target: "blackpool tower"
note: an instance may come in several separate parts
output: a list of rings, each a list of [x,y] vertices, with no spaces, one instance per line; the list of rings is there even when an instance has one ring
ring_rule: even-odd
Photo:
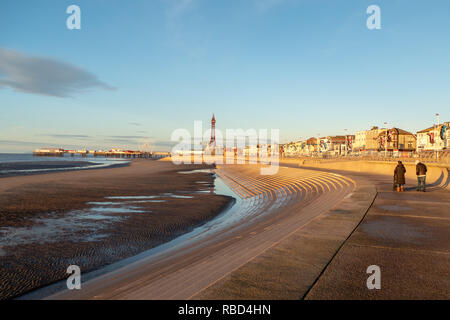
[[[210,147],[215,147],[216,143],[215,134],[215,125],[216,121],[214,115],[214,113],[211,122],[211,132]]]

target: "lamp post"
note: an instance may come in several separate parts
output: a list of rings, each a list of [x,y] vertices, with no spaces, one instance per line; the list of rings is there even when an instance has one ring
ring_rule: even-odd
[[[345,155],[346,157],[348,154],[348,137],[347,139],[348,133],[348,129],[344,129],[345,131]]]
[[[435,152],[436,162],[438,159],[438,148],[439,148],[437,144],[438,139],[439,135],[440,115],[439,113],[436,113],[436,125],[435,132],[436,136],[434,141],[435,141]]]
[[[317,155],[319,158],[320,152],[320,133],[318,133],[317,144],[317,149],[318,153]]]

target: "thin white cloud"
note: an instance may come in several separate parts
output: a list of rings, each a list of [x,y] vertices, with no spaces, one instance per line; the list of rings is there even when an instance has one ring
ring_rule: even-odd
[[[26,55],[16,51],[0,48],[0,88],[4,87],[8,87],[20,92],[59,97],[65,97],[95,89],[114,90],[114,88],[101,81],[93,74],[83,69],[69,63],[45,57],[41,57]]]

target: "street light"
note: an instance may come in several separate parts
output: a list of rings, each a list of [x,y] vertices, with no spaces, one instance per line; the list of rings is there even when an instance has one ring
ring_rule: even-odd
[[[438,113],[436,113],[436,122],[435,133],[437,133],[437,137],[436,135],[434,142],[435,140],[435,152],[436,162],[438,159],[438,150],[439,146],[437,144],[438,139],[439,135],[440,116],[440,114]]]
[[[348,133],[348,129],[344,129],[345,131],[345,155],[346,157],[348,154],[348,139],[347,137]]]
[[[317,155],[319,158],[320,152],[320,133],[318,133],[317,144],[317,153],[318,151]]]

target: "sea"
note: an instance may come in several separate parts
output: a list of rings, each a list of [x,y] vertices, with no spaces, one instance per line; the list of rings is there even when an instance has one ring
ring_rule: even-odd
[[[129,163],[129,159],[118,158],[96,157],[92,155],[82,156],[73,156],[68,155],[61,157],[33,156],[33,154],[21,153],[0,153],[0,177],[9,176],[33,174],[62,171],[91,169],[125,165]]]

